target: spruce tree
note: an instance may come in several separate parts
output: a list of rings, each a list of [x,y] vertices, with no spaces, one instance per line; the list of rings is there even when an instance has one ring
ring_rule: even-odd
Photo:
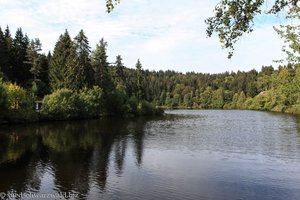
[[[38,79],[41,71],[41,64],[40,55],[41,57],[40,51],[42,50],[41,48],[41,44],[39,39],[37,38],[33,40],[32,39],[28,47],[26,56],[27,58],[27,59],[26,63],[30,65],[30,72],[31,72],[33,76],[33,80],[35,83]]]
[[[0,28],[0,73],[4,73],[5,77],[6,76],[8,64],[8,55],[7,44],[5,39],[4,34],[2,31],[1,26]]]
[[[53,91],[67,86],[66,79],[66,75],[67,63],[70,58],[71,49],[73,45],[73,43],[71,39],[67,30],[66,30],[64,34],[60,36],[55,46],[52,57],[50,58],[49,65],[49,80],[51,88]]]
[[[142,100],[143,96],[143,75],[142,66],[140,61],[139,58],[136,64],[136,96],[138,100],[139,104]]]
[[[40,78],[43,83],[45,83],[45,84],[48,88],[49,89],[50,89],[49,80],[49,64],[52,56],[50,52],[50,50],[47,55],[43,54],[42,53],[40,60],[41,58],[41,69]]]
[[[15,37],[13,40],[12,49],[13,60],[12,67],[12,72],[13,78],[12,76],[12,81],[17,83],[24,87],[28,86],[30,84],[30,80],[32,76],[30,72],[30,67],[28,63],[27,65],[27,61],[26,54],[29,43],[29,39],[27,35],[24,36],[24,35],[21,28],[18,28],[16,32]]]
[[[79,90],[83,88],[84,87],[88,87],[92,85],[93,85],[93,72],[91,64],[90,55],[90,49],[88,39],[85,35],[82,29],[74,39],[74,42],[73,49],[71,49],[70,58],[72,60],[69,60],[67,68],[67,77],[68,85],[71,89],[75,90]]]
[[[116,60],[115,64],[116,68],[116,77],[117,83],[122,85],[125,86],[126,79],[125,70],[124,64],[122,63],[122,59],[121,55],[117,55],[119,56],[116,56]]]
[[[13,74],[12,69],[14,56],[13,55],[12,47],[13,43],[13,40],[10,33],[9,27],[7,26],[4,32],[4,36],[6,44],[7,50],[7,66],[3,66],[3,71],[5,74],[6,77],[10,82],[13,78]]]
[[[30,41],[30,43],[28,47],[26,56],[27,60],[26,63],[29,64],[30,68],[30,72],[33,76],[32,85],[32,92],[36,95],[37,95],[40,88],[40,84],[41,80],[40,81],[41,65],[41,56],[40,51],[42,50],[40,41],[37,37],[36,39]]]
[[[102,38],[96,46],[96,49],[93,51],[92,56],[92,65],[94,70],[95,84],[99,86],[103,89],[105,93],[109,92],[113,88],[111,79],[108,68],[109,64],[107,61],[107,53],[106,55],[107,42],[105,42],[103,38]]]
[[[44,95],[49,94],[50,90],[49,83],[49,75],[48,77],[49,71],[49,62],[50,58],[49,57],[44,54],[40,55],[40,67],[39,82],[39,87],[38,94],[36,94],[40,97],[43,97]],[[50,55],[51,57],[51,54]]]

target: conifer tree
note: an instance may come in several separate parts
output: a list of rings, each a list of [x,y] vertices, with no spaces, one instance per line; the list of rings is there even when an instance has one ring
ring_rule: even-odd
[[[119,56],[116,56],[116,60],[115,64],[116,68],[116,79],[119,85],[120,84],[122,85],[125,86],[126,78],[125,71],[125,67],[123,63],[122,64],[122,59],[121,55],[117,55]]]
[[[64,34],[60,36],[56,44],[53,52],[53,56],[50,58],[49,65],[49,80],[52,91],[66,87],[66,73],[67,63],[70,58],[70,54],[73,43],[71,39],[67,30],[66,30]]]
[[[9,27],[7,26],[4,32],[4,36],[6,44],[7,50],[7,66],[3,66],[3,68],[2,69],[5,74],[5,75],[8,80],[12,80],[13,76],[12,70],[13,60],[14,58],[12,52],[12,48],[13,40],[10,33]]]
[[[41,48],[41,44],[39,39],[37,38],[33,40],[32,39],[28,47],[26,56],[27,58],[26,64],[27,62],[30,66],[30,72],[32,73],[33,77],[33,81],[35,82],[38,80],[40,72],[41,72],[41,62],[40,58],[41,54],[40,53],[42,49]]]
[[[103,89],[105,93],[109,92],[112,88],[112,83],[108,68],[109,64],[107,60],[106,47],[107,49],[107,42],[105,42],[103,38],[102,38],[96,46],[96,49],[93,51],[92,56],[92,65],[94,70],[95,84],[99,86]]]
[[[143,97],[143,75],[142,66],[140,61],[139,58],[136,64],[136,88],[137,86],[136,92],[136,96],[137,98],[139,103],[140,103]]]
[[[71,48],[70,56],[70,60],[68,61],[67,68],[67,75],[68,87],[71,89],[75,90],[79,90],[83,88],[84,87],[88,87],[92,85],[93,85],[93,72],[91,64],[90,55],[90,49],[88,39],[85,35],[82,29],[74,39],[74,44],[72,50]]]
[[[26,63],[29,64],[30,68],[30,71],[33,76],[32,87],[31,86],[32,92],[36,95],[37,95],[40,88],[40,84],[41,80],[40,81],[41,65],[41,56],[40,51],[42,50],[40,41],[37,37],[36,39],[30,41],[30,43],[27,49],[27,53],[26,56],[27,60]]]
[[[16,32],[15,37],[13,40],[12,47],[12,54],[13,58],[12,69],[12,75],[13,73],[12,81],[17,83],[25,87],[29,85],[30,84],[30,80],[32,76],[30,72],[30,68],[29,64],[27,64],[26,54],[29,43],[29,39],[27,35],[24,36],[24,35],[21,28],[18,28]]]
[[[0,73],[4,73],[5,76],[7,72],[8,62],[8,53],[6,40],[3,32],[0,26]]]

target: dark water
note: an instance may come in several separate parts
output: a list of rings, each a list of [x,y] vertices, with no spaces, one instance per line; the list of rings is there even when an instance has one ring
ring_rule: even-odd
[[[34,125],[7,127],[0,127],[0,197],[8,198],[8,194],[67,194],[70,199],[120,199],[124,200],[145,199],[165,199],[170,200],[199,199],[208,200],[269,199],[296,200],[300,199],[300,118],[295,116],[263,112],[247,111],[167,111],[165,117],[153,118],[119,119],[115,118],[88,121],[60,122]]]

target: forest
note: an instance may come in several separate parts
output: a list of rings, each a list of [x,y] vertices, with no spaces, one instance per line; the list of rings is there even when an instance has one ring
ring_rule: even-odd
[[[131,71],[126,69],[122,62],[122,58],[120,55],[116,56],[116,62],[112,64],[108,63],[106,51],[108,43],[101,39],[94,50],[92,51],[87,38],[82,29],[73,40],[67,30],[58,39],[53,51],[46,55],[42,53],[42,45],[39,39],[30,39],[19,27],[12,38],[8,25],[4,31],[0,28],[0,109],[0,121],[9,123],[22,122],[45,120],[58,120],[92,118],[107,115],[150,115],[162,114],[164,110],[155,107],[144,98],[143,89],[144,79],[141,61],[137,60],[136,69]],[[42,104],[41,109],[36,110],[36,101]]]
[[[163,114],[162,108],[209,109],[247,109],[294,113],[300,114],[300,68],[298,64],[281,65],[275,68],[271,66],[263,66],[259,72],[253,69],[247,72],[226,72],[218,74],[208,74],[191,72],[183,73],[172,71],[155,71],[143,70],[141,61],[137,60],[135,68],[129,68],[124,66],[121,55],[117,55],[114,63],[109,63],[107,53],[108,43],[102,38],[93,50],[89,45],[88,38],[82,30],[72,39],[67,30],[59,37],[52,52],[47,54],[42,53],[42,44],[38,38],[30,39],[19,27],[13,37],[8,26],[3,31],[0,26],[0,122],[23,122],[45,120],[58,120],[92,118],[107,115],[136,115]],[[42,105],[37,113],[36,109],[37,100]]]

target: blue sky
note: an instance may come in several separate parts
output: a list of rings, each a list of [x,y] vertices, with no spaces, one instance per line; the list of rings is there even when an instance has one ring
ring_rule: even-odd
[[[259,69],[264,65],[275,64],[272,61],[286,57],[281,51],[282,41],[272,28],[275,21],[282,22],[282,18],[275,18],[261,17],[257,19],[257,27],[252,34],[244,36],[238,43],[232,59],[228,61],[226,50],[222,50],[216,37],[207,38],[205,32],[206,27],[204,21],[207,17],[212,16],[213,7],[220,1],[218,0],[121,0],[121,4],[110,14],[106,13],[105,0],[25,0],[0,0],[0,26],[4,29],[8,24],[13,34],[18,27],[22,27],[23,31],[27,33],[30,38],[40,38],[45,52],[52,51],[59,36],[66,28],[73,38],[82,28],[89,39],[90,46],[94,49],[98,41],[103,37],[108,43],[108,50],[109,62],[114,62],[116,55],[121,54],[126,67],[134,67],[138,57],[141,61],[143,68],[153,70],[165,70],[169,69],[184,72],[192,71],[196,72],[215,73],[230,71]]]

